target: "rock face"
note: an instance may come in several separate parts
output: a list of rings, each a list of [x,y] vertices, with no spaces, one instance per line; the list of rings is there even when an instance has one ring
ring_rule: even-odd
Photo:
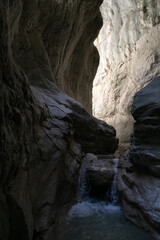
[[[143,87],[155,77],[160,74],[160,23],[160,4],[159,0],[127,0],[129,1],[118,0],[112,1],[105,0],[101,6],[101,11],[103,19],[103,26],[95,42],[95,44],[98,49],[100,56],[100,64],[94,81],[93,94],[93,115],[101,119],[114,126],[120,141],[120,146],[125,145],[129,143],[130,135],[132,131],[133,119],[130,113],[132,103],[135,93]]]
[[[98,187],[105,187],[105,188],[110,186],[113,180],[114,176],[114,156],[112,155],[98,155],[97,157],[97,161],[92,162],[91,161],[90,166],[87,167],[87,175],[89,182],[90,180],[91,185]]]
[[[24,2],[21,16],[17,42],[19,43],[18,48],[20,47],[21,51],[16,50],[16,53],[18,60],[32,79],[33,84],[42,84],[43,75],[45,74],[46,78],[56,83],[62,91],[66,93],[83,104],[86,109],[90,112],[92,111],[92,84],[99,62],[99,56],[96,48],[93,43],[102,25],[102,18],[99,9],[102,0],[96,1],[90,1],[56,0],[52,1],[51,0],[34,2],[30,1]],[[37,75],[38,68],[40,68],[39,75]],[[32,69],[30,67],[32,61]],[[34,60],[36,59],[36,66]]]
[[[160,191],[159,193],[160,185],[160,148],[159,150],[160,142],[160,94],[160,77],[157,77],[150,83],[136,94],[133,102],[132,113],[135,120],[134,129],[131,139],[131,146],[128,154],[120,160],[120,168],[118,176],[118,186],[122,199],[123,207],[127,218],[148,231],[150,231],[156,239],[160,239]]]
[[[141,167],[142,169],[145,168],[145,171],[156,177],[160,177],[159,166],[160,168],[160,154],[159,150],[160,142],[160,114],[159,116],[160,108],[160,77],[157,77],[149,84],[135,95],[134,101],[132,109],[132,114],[136,122],[134,125],[134,132],[131,140],[130,157],[133,163],[137,168]]]
[[[1,87],[0,102],[1,130],[2,138],[0,153],[1,157],[0,170],[0,240],[22,240],[41,239],[45,240],[56,239],[56,225],[61,222],[75,199],[79,169],[84,152],[92,151],[96,154],[104,154],[113,153],[117,147],[118,142],[113,128],[105,123],[92,117],[83,109],[82,105],[60,91],[56,83],[64,90],[79,99],[85,97],[91,100],[88,85],[90,85],[98,62],[98,56],[92,43],[101,25],[101,17],[98,9],[101,1],[75,1],[33,1],[23,1],[19,0],[13,1],[5,0],[0,2],[0,28],[1,32],[0,39],[0,77]],[[86,83],[86,92],[82,93],[79,89],[81,85],[83,90]],[[76,66],[82,60],[78,73]]]

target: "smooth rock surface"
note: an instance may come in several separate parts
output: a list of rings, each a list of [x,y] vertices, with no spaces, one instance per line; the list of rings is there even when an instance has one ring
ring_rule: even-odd
[[[131,143],[130,152],[129,156],[133,163],[136,168],[144,168],[150,174],[156,177],[160,177],[160,147],[159,149],[160,143],[160,86],[160,77],[157,77],[149,84],[144,88],[137,93],[134,98],[134,102],[132,108],[132,114],[136,122],[134,125],[134,131],[131,138]]]
[[[159,193],[160,185],[160,137],[160,77],[157,77],[135,95],[132,109],[132,113],[135,120],[134,129],[131,139],[131,145],[128,153],[123,157],[120,160],[118,175],[118,187],[121,197],[123,208],[127,218],[139,226],[152,233],[155,239],[160,239],[160,191]]]
[[[23,7],[19,26],[19,31],[17,34],[18,49],[16,49],[15,54],[18,62],[32,78],[32,83],[41,86],[45,84],[44,76],[51,81],[56,83],[61,90],[83,104],[90,114],[92,110],[92,89],[93,81],[99,62],[99,57],[98,52],[93,43],[102,25],[102,18],[99,9],[102,0],[97,1],[64,0],[60,1],[56,0],[38,1],[35,2],[22,0]]]
[[[154,78],[156,76],[160,74],[160,10],[160,0],[130,0],[126,1],[122,0],[104,0],[101,6],[101,11],[103,19],[103,26],[95,42],[95,44],[98,49],[100,56],[100,64],[94,81],[93,94],[93,113],[97,118],[101,119],[114,126],[117,131],[117,135],[120,140],[120,147],[126,148],[129,144],[133,123],[133,119],[130,113],[131,108],[134,95],[138,91]]]

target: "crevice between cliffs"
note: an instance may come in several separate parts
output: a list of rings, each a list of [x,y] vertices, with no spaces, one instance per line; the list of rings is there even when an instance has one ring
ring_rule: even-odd
[[[159,235],[158,208],[158,198],[148,199],[152,184],[155,184],[155,195],[157,192],[159,175],[158,170],[159,156],[158,148],[159,114],[159,77],[135,96],[132,112],[136,122],[129,152],[118,161],[113,154],[118,146],[118,140],[115,129],[105,122],[90,115],[92,106],[92,89],[93,81],[99,62],[98,52],[93,43],[102,25],[102,15],[105,27],[105,19],[99,8],[103,1],[79,1],[62,0],[30,1],[19,0],[13,1],[5,0],[0,3],[0,27],[1,31],[0,42],[0,70],[1,92],[0,96],[1,131],[2,136],[0,154],[1,154],[0,173],[0,240],[50,240],[91,239],[95,237],[102,239],[108,234],[108,238],[117,239],[116,231],[111,232],[109,227],[114,226],[120,227],[119,222],[127,225],[128,233],[122,232],[122,238],[131,232],[137,231],[138,239],[152,239],[147,234],[126,222],[120,206],[121,201],[127,218],[151,233],[158,239]],[[159,58],[157,50],[154,60],[150,59],[152,69],[158,69]],[[156,140],[149,135],[146,125],[157,134]],[[119,94],[124,88],[120,86],[115,97],[117,102]],[[156,35],[159,28],[158,23],[153,29]],[[114,10],[109,3],[109,11],[113,16]],[[116,180],[118,184],[118,193],[116,187]],[[140,128],[144,135],[139,134]],[[103,6],[108,6],[105,0]],[[121,79],[126,79],[122,73]],[[150,204],[144,205],[147,200]],[[145,95],[150,100],[146,101]],[[144,194],[140,194],[143,188]],[[108,68],[111,63],[107,62]],[[100,225],[97,223],[101,218]],[[148,76],[146,82],[150,81]],[[113,81],[116,87],[117,82]],[[119,67],[123,66],[122,62]]]

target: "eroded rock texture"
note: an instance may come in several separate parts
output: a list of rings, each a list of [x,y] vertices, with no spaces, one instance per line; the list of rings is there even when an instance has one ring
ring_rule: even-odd
[[[90,95],[88,88],[90,81],[96,70],[98,56],[92,44],[94,38],[98,32],[101,22],[99,10],[100,1],[58,1],[24,1],[20,0],[14,1],[2,0],[0,4],[0,78],[1,84],[0,105],[2,142],[0,152],[1,157],[0,170],[0,240],[7,240],[56,239],[56,224],[60,223],[71,205],[75,200],[78,175],[82,157],[87,152],[91,151],[96,154],[103,154],[113,153],[117,147],[118,142],[113,128],[105,123],[90,116],[79,103],[60,91],[55,83],[71,95],[79,93],[78,99]],[[83,89],[86,83],[87,93],[79,90],[81,85]],[[79,73],[76,66],[81,61]],[[86,29],[92,31],[87,33]]]
[[[96,47],[92,44],[97,35],[102,25],[102,18],[98,8],[103,0],[95,1],[60,1],[56,0],[52,1],[40,1],[36,2],[28,1],[24,1],[21,21],[18,36],[18,41],[20,44],[21,51],[18,55],[18,59],[30,75],[34,76],[34,84],[38,85],[40,75],[44,73],[48,79],[54,81],[59,86],[61,90],[69,95],[83,104],[86,109],[90,112],[92,111],[92,84],[99,62],[99,56]],[[36,68],[40,67],[39,77],[34,73]],[[51,62],[49,67],[47,63],[48,59]],[[27,65],[31,66],[31,60],[33,63],[32,69]],[[44,58],[45,51],[47,51],[47,56]],[[36,66],[34,62],[35,57],[37,61]],[[50,73],[50,69],[52,69],[52,74]],[[27,55],[27,61],[25,60]]]
[[[120,168],[118,176],[118,187],[121,195],[123,207],[127,218],[138,225],[151,232],[156,239],[160,239],[160,170],[160,106],[160,77],[157,77],[149,84],[135,95],[132,109],[132,113],[135,120],[134,129],[131,140],[131,146],[128,154],[120,159]]]
[[[98,49],[100,56],[100,64],[94,81],[93,96],[93,112],[94,116],[106,121],[115,127],[121,144],[123,146],[129,142],[130,134],[132,131],[133,120],[130,113],[133,97],[137,91],[143,87],[155,77],[160,74],[160,11],[160,0],[130,0],[126,1],[120,0],[104,0],[104,1],[101,7],[101,11],[103,18],[103,26],[95,43]]]

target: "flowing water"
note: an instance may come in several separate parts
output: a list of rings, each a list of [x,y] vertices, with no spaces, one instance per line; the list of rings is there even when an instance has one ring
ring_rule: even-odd
[[[89,188],[87,188],[86,177],[86,168],[81,169],[80,178],[79,177],[78,203],[72,207],[69,213],[67,218],[66,225],[64,225],[60,235],[59,236],[59,240],[152,240],[152,237],[141,229],[132,224],[126,220],[121,207],[118,203],[118,197],[116,187],[117,164],[117,160],[115,160],[115,176],[112,185],[111,189],[108,190],[106,194],[106,201],[99,201],[88,197]]]

